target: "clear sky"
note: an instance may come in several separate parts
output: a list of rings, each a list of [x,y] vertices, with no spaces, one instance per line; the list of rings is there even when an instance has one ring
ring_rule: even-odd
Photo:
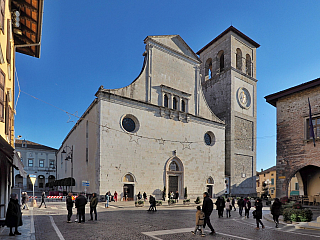
[[[257,52],[257,112],[257,170],[265,169],[276,164],[276,108],[265,102],[265,96],[319,77],[320,59],[320,1],[294,1],[290,0],[248,1],[227,0],[223,1],[186,0],[182,1],[162,0],[135,0],[131,1],[125,0],[112,1],[106,0],[45,0],[44,7],[41,50],[41,59],[34,58],[18,53],[16,55],[16,69],[21,91],[17,104],[15,120],[15,136],[21,135],[23,139],[29,140],[55,148],[59,147],[77,119],[69,116],[59,109],[81,116],[93,100],[100,84],[107,88],[119,88],[128,85],[138,76],[143,64],[144,38],[149,35],[162,35],[179,34],[195,52],[199,50],[231,25],[235,27],[261,45]],[[18,93],[18,86],[16,78],[16,100]]]

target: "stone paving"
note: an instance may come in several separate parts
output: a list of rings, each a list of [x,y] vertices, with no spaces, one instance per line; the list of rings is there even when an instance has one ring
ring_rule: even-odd
[[[150,239],[148,240],[157,239],[169,240],[176,239],[204,239],[199,235],[193,236],[190,231],[193,230],[195,222],[195,205],[186,206],[179,204],[175,206],[159,206],[157,212],[147,212],[147,206],[141,207],[134,207],[134,202],[128,202],[112,203],[110,207],[106,209],[103,202],[98,204],[98,221],[90,221],[89,207],[86,208],[86,222],[81,224],[74,222],[75,215],[72,216],[73,223],[67,223],[65,203],[48,203],[48,208],[30,208],[30,211],[23,210],[23,217],[24,225],[18,229],[24,234],[17,237],[8,237],[9,228],[0,229],[0,239],[36,239],[40,240],[83,239]],[[257,230],[255,228],[255,220],[251,218],[247,219],[240,217],[238,213],[232,210],[232,218],[218,218],[216,210],[214,210],[211,216],[211,221],[217,233],[214,235],[208,235],[210,231],[206,228],[206,235],[205,239],[277,239],[320,239],[320,231],[315,231],[295,229],[294,226],[281,224],[279,229],[274,228],[275,223],[263,220],[266,228]],[[270,212],[266,206],[263,210],[266,217]],[[32,230],[32,217],[34,221],[34,233]]]

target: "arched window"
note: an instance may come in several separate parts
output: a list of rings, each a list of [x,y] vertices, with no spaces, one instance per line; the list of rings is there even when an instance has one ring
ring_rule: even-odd
[[[181,102],[181,111],[185,112],[185,101],[183,99]]]
[[[250,76],[252,76],[251,62],[251,58],[249,54],[246,54],[246,74]]]
[[[172,161],[169,166],[169,170],[172,171],[179,171],[179,170],[178,166],[176,162]]]
[[[242,53],[240,49],[238,47],[236,50],[236,69],[241,70],[242,70]]]
[[[224,71],[225,64],[224,63],[224,51],[222,50],[220,51],[219,51],[218,55],[218,59],[219,65],[218,63],[219,69],[218,73],[219,72],[220,73]]]
[[[134,179],[132,175],[130,174],[126,174],[123,178],[123,182],[134,182]]]
[[[168,109],[168,98],[167,94],[164,94],[164,107],[167,107]]]
[[[212,78],[212,59],[210,58],[208,59],[207,60],[205,66],[205,80],[208,80]]]
[[[176,97],[173,97],[173,109],[175,109],[176,111],[177,107],[177,101]]]

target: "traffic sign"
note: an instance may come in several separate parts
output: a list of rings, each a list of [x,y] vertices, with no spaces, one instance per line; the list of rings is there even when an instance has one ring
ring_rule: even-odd
[[[88,181],[82,181],[82,186],[89,187],[90,186],[90,182]]]

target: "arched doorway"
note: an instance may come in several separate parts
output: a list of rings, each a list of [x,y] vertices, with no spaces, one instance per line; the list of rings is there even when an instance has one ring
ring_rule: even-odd
[[[23,186],[23,177],[19,174],[18,173],[15,177],[15,187],[22,188]]]
[[[133,201],[134,199],[134,189],[135,179],[133,175],[131,173],[127,173],[123,178],[122,183],[123,181],[123,200],[128,201]]]
[[[184,169],[183,165],[181,161],[178,157],[171,157],[167,162],[165,167],[166,173],[166,185],[168,190],[168,194],[172,193],[170,192],[176,193],[178,190],[179,196],[183,196],[184,182]]]
[[[55,181],[55,176],[51,175],[48,177],[48,183]]]
[[[45,177],[43,175],[39,175],[38,178],[38,187],[39,189],[43,189],[45,186]]]
[[[210,198],[214,197],[213,196],[214,186],[213,188],[214,182],[214,181],[212,177],[209,177],[206,182],[207,186],[207,191],[209,195]]]

